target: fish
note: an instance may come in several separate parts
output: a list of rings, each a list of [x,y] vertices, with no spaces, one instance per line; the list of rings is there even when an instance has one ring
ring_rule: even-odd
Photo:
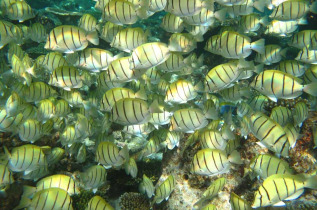
[[[227,140],[228,140],[224,134],[223,136],[223,131],[221,132],[217,130],[208,129],[200,132],[200,138],[199,136],[201,148],[203,149],[208,148],[215,149],[224,150],[227,144]]]
[[[204,114],[202,110],[195,108],[187,108],[183,109],[180,109],[174,112],[172,117],[171,119],[169,131],[173,131],[189,133],[193,133],[195,130],[203,128],[208,125],[208,120]]]
[[[316,183],[316,176],[313,176],[307,179],[303,178],[299,175],[279,174],[275,174],[265,179],[263,183],[255,193],[254,200],[252,206],[252,208],[264,207],[269,206],[284,206],[285,204],[282,200],[292,200],[298,198],[304,192],[304,188],[308,188],[315,189],[317,188]]]
[[[305,83],[308,84],[315,82],[317,82],[317,66],[315,65],[311,65],[305,72],[304,76],[303,77]]]
[[[60,161],[63,157],[65,153],[65,150],[59,147],[55,147],[51,149],[51,151],[46,157],[48,165],[53,165]]]
[[[263,95],[260,95],[256,96],[250,99],[249,104],[254,110],[255,111],[260,111],[264,113],[266,112],[265,107],[265,102],[266,104],[269,100],[269,98],[267,96]]]
[[[153,127],[151,123],[146,123],[142,124],[136,125],[125,126],[123,127],[122,132],[125,132],[123,133],[128,134],[140,137],[145,137],[151,132],[155,129],[154,126]]]
[[[7,117],[14,116],[16,116],[22,109],[24,105],[23,104],[23,100],[16,92],[12,92],[12,93],[7,100],[5,104],[5,108],[7,115]]]
[[[297,102],[295,105],[293,112],[294,124],[299,126],[300,127],[301,127],[303,122],[308,118],[309,114],[309,110],[306,103],[302,101],[301,102]]]
[[[315,87],[317,84],[313,83],[306,85],[302,85],[302,80],[291,75],[280,71],[274,70],[265,70],[257,75],[250,84],[249,86],[253,88],[261,93],[265,95],[271,100],[276,102],[278,98],[279,99],[293,99],[298,97],[304,92],[314,96],[317,95]]]
[[[134,159],[130,157],[128,161],[126,161],[126,163],[124,165],[125,171],[127,175],[131,175],[133,177],[131,178],[136,178],[137,176],[138,170],[137,165]]]
[[[6,45],[12,41],[14,40],[15,33],[12,29],[12,27],[11,23],[3,20],[0,20],[0,33],[1,37],[0,44],[0,49],[1,49]]]
[[[106,4],[109,3],[109,0],[96,0],[96,4],[95,4],[94,8],[102,12]]]
[[[213,181],[209,186],[203,193],[201,197],[194,205],[196,208],[200,206],[207,200],[209,200],[218,195],[218,194],[224,187],[226,183],[226,179],[223,177],[221,178],[219,178]]]
[[[225,150],[226,154],[230,155],[235,149],[236,151],[239,146],[240,148],[240,140],[239,138],[235,138],[233,139],[229,139],[225,148]],[[241,136],[243,136],[242,133]]]
[[[212,204],[208,204],[204,206],[200,209],[203,210],[216,210],[216,206]]]
[[[14,182],[13,174],[6,165],[2,164],[0,164],[0,178],[1,176],[0,183],[0,193],[3,194],[5,193],[6,189],[8,189],[10,184],[13,184]]]
[[[42,133],[42,124],[38,121],[34,119],[29,119],[19,126],[19,128],[18,133],[21,140],[24,141],[28,142],[33,143],[41,138],[43,134]]]
[[[284,37],[291,36],[291,34],[297,30],[299,25],[304,25],[308,23],[302,20],[298,20],[292,21],[294,20],[286,21],[273,20],[267,27],[266,31],[264,33],[269,35],[276,36],[280,36]]]
[[[139,46],[133,50],[130,58],[129,59],[129,65],[130,69],[134,69],[139,70],[151,68],[156,66],[162,63],[167,60],[170,55],[170,51],[168,47],[165,43],[159,42],[148,42],[150,43],[143,44]]]
[[[220,22],[221,21],[225,20],[225,17],[227,10],[226,8],[216,11],[210,10],[206,8],[202,8],[200,12],[197,14],[192,16],[188,16],[182,17],[182,19],[186,24],[193,25],[208,26],[212,26],[217,18]]]
[[[56,100],[55,107],[55,116],[58,117],[64,117],[68,115],[71,111],[71,109],[68,102],[66,100],[62,99],[61,99],[57,101]]]
[[[44,155],[44,150],[43,146],[42,148],[38,146],[30,144],[26,144],[18,147],[14,147],[11,152],[11,153],[8,151],[6,147],[4,147],[5,152],[8,159],[8,166],[11,171],[16,172],[24,172],[25,175],[39,168],[40,167],[47,167],[47,163],[45,153]]]
[[[146,144],[142,150],[141,151],[139,157],[139,159],[146,157],[149,157],[158,152],[163,148],[163,145],[161,139],[157,136],[153,136],[149,138]]]
[[[206,148],[206,149],[199,150],[194,156],[191,163],[190,168],[190,172],[194,174],[206,176],[214,176],[225,173],[228,173],[230,168],[230,163],[241,164],[241,160],[240,155],[237,151],[233,151],[229,156],[223,151],[222,150]]]
[[[92,189],[94,193],[96,193],[99,187],[100,187],[106,183],[106,179],[107,175],[106,169],[103,166],[99,165],[94,165],[85,170],[84,172],[80,173],[80,178],[82,186],[87,190],[88,190]]]
[[[185,57],[185,60],[181,53],[175,52],[171,52],[169,58],[168,56],[167,60],[155,67],[158,69],[158,70],[166,72],[175,72],[179,71],[184,67],[185,67],[188,62]]]
[[[252,210],[252,208],[250,204],[244,199],[243,199],[237,195],[233,192],[231,192],[230,197],[230,204],[232,209],[235,210]]]
[[[147,17],[147,15],[146,11],[148,7],[148,1],[139,1],[140,5],[142,5],[142,7],[138,8],[136,8],[134,4],[128,1],[122,0],[117,0],[113,1],[109,1],[104,7],[102,13],[102,19],[119,25],[126,25],[124,24],[130,25],[135,23],[141,18],[143,19]]]
[[[245,99],[249,98],[249,97],[251,93],[250,88],[249,88],[238,83],[238,84],[233,85],[233,86],[222,90],[218,92],[222,97],[223,98],[227,101],[232,102],[237,102],[242,100]]]
[[[97,30],[96,25],[97,27],[97,20],[93,15],[86,13],[88,14],[84,14],[80,19],[78,23],[78,27],[83,29],[87,32],[95,31]]]
[[[169,41],[169,50],[172,52],[189,53],[196,49],[197,45],[197,41],[196,41],[194,36],[188,33],[173,33],[170,38]]]
[[[237,112],[238,116],[242,117],[245,116],[250,116],[254,111],[251,106],[247,103],[243,101],[241,102],[239,102],[237,106]]]
[[[161,184],[156,187],[155,191],[155,195],[152,202],[153,203],[159,204],[160,203],[165,199],[165,200],[169,200],[168,199],[170,195],[173,191],[175,187],[176,183],[175,177],[173,175],[169,175]]]
[[[38,104],[38,118],[40,121],[44,121],[44,122],[54,117],[55,116],[55,112],[56,108],[54,103],[49,99],[42,99]]]
[[[268,25],[268,21],[267,16],[262,17],[258,14],[255,13],[251,14],[250,14],[242,16],[240,22],[240,26],[243,33],[249,33],[256,32],[260,29],[261,25],[264,26]]]
[[[26,101],[27,102],[38,102],[44,99],[51,97],[57,96],[57,92],[50,86],[47,84],[43,82],[32,82],[29,87],[26,87],[23,91],[22,96]]]
[[[166,144],[168,149],[171,150],[172,150],[176,147],[175,146],[179,147],[179,143],[181,139],[183,136],[183,134],[179,132],[169,131],[168,131],[165,141]]]
[[[253,50],[261,54],[265,53],[264,52],[265,39],[260,39],[252,43],[250,38],[244,35],[242,35],[236,32],[230,31],[225,31],[218,35],[212,36],[212,37],[208,39],[206,45],[204,49],[212,53],[220,55],[226,58],[236,59],[245,58],[249,56],[252,52],[252,50]],[[230,47],[230,46],[234,46],[235,47]]]
[[[213,1],[203,0],[196,0],[198,1],[192,0],[170,0],[172,1],[167,1],[166,7],[164,9],[165,11],[180,17],[192,16],[198,14],[203,8],[207,8],[212,11],[214,10],[214,3]]]
[[[30,38],[31,40],[39,43],[42,42],[46,41],[47,37],[46,29],[45,28],[42,24],[38,23],[35,23],[31,25],[30,30]]]
[[[275,63],[279,63],[281,61],[282,57],[281,53],[282,49],[279,45],[267,45],[266,44],[264,53],[262,54],[257,53],[255,60],[256,62],[265,64],[266,65],[271,65]]]
[[[288,162],[275,156],[268,154],[260,154],[253,158],[250,163],[250,169],[252,170],[252,174],[254,174],[265,180],[268,177],[275,174],[294,174],[294,170],[289,166]]]
[[[250,116],[250,129],[251,131],[260,142],[258,143],[262,145],[263,145],[278,155],[280,155],[283,157],[288,157],[289,154],[290,144],[288,137],[282,126],[273,120],[262,113],[260,112],[256,112]]]
[[[253,13],[254,11],[254,1],[252,0],[247,0],[242,4],[229,6],[225,6],[226,11],[228,15],[232,18],[238,17],[242,15],[248,15]]]
[[[151,198],[154,194],[155,189],[153,184],[150,178],[149,178],[144,174],[143,173],[142,181],[139,186],[139,191],[143,194],[147,194],[145,195],[149,198]]]
[[[29,87],[32,81],[32,77],[30,73],[31,71],[32,73],[32,68],[27,68],[26,64],[25,66],[23,62],[23,61],[14,54],[12,57],[11,63],[12,65],[12,70],[13,74],[19,78],[23,83],[28,85]]]
[[[115,24],[111,22],[106,22],[103,27],[97,25],[97,31],[99,27],[100,37],[100,38],[104,40],[109,43],[111,43],[114,38],[119,31],[123,29],[123,26]],[[106,1],[108,0],[104,0]]]
[[[290,122],[294,121],[293,120],[293,115],[291,111],[291,110],[286,107],[278,106],[277,106],[272,109],[270,117],[272,119],[283,127]]]
[[[50,81],[47,83],[50,85],[62,88],[65,90],[69,91],[73,88],[81,88],[83,85],[81,77],[79,72],[75,67],[69,66],[64,66],[54,69],[50,77]]]
[[[306,46],[307,47],[305,47],[300,51],[299,52],[296,58],[295,59],[295,60],[300,61],[304,63],[311,64],[317,64],[317,50],[315,50],[311,49]]]
[[[119,148],[113,143],[108,141],[104,141],[104,142],[99,143],[98,147],[96,151],[95,161],[101,164],[106,168],[108,168],[115,167],[115,168],[119,167],[129,160],[129,151],[127,146],[123,147],[119,152]]]
[[[30,5],[25,1],[17,1],[7,6],[6,10],[6,14],[10,20],[18,20],[19,22],[23,22],[26,20],[27,20],[31,19],[35,17],[35,15]]]
[[[88,45],[89,41],[90,42],[95,45],[99,45],[99,40],[98,36],[97,31],[89,32],[87,33],[85,30],[73,25],[63,25],[55,28],[51,30],[49,34],[45,45],[44,48],[47,49],[60,52],[63,53],[74,53],[75,51],[79,51],[85,49]]]
[[[308,69],[308,67],[304,64],[298,61],[294,60],[284,60],[279,62],[277,67],[276,68],[276,69],[292,75],[296,77],[300,77],[304,75]],[[307,84],[313,82],[306,82],[304,77],[304,80]]]
[[[181,18],[170,13],[165,13],[167,14],[163,17],[162,22],[160,26],[166,31],[172,33],[181,33],[184,29],[184,23],[183,25],[184,20]]]
[[[62,53],[58,52],[50,52],[46,54],[42,62],[39,63],[50,73],[54,70],[59,67],[65,66],[69,66],[68,62],[66,60],[63,56]]]
[[[317,30],[303,30],[294,34],[291,39],[288,45],[295,47],[299,49],[303,49],[303,48],[312,44],[312,41],[314,36],[317,32]]]
[[[50,189],[45,189],[40,191],[35,194],[31,200],[25,197],[21,200],[19,205],[13,209],[19,209],[27,207],[37,209],[35,208],[46,209],[54,209],[54,208],[58,209],[69,210],[73,210],[72,204],[72,200],[70,196],[71,195],[68,195],[66,191],[58,188],[48,188]]]
[[[67,91],[63,89],[61,92],[61,98],[62,98],[68,102],[71,107],[84,107],[85,109],[89,109],[91,105],[91,103],[90,102],[83,99],[81,92],[75,90]]]
[[[20,124],[23,120],[23,116],[22,113],[19,113],[18,115],[10,117],[8,117],[5,109],[0,109],[0,131],[3,132],[16,132],[17,129]]]
[[[114,210],[114,208],[101,197],[97,195],[96,195],[90,199],[87,205],[87,209],[96,209],[100,208],[110,210]]]
[[[138,27],[134,28],[126,28],[121,30],[115,35],[110,44],[110,46],[118,49],[125,52],[130,53],[137,47],[143,44],[147,43],[148,35],[149,31],[144,32],[142,28]]]
[[[170,104],[179,104],[186,103],[191,100],[195,99],[198,95],[199,90],[201,93],[203,88],[201,83],[199,83],[195,86],[189,81],[181,79],[170,84],[165,97],[164,102]]]

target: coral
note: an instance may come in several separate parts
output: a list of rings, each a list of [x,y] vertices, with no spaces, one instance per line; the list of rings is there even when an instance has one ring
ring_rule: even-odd
[[[119,201],[119,205],[120,209],[125,210],[141,210],[150,209],[150,203],[147,199],[146,197],[139,193],[133,192],[127,192],[120,196]]]

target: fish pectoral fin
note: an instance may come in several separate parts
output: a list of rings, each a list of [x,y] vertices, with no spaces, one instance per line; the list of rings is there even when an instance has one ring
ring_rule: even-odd
[[[293,200],[298,198],[304,191],[304,189],[302,189],[297,191],[294,193],[294,194],[285,199],[286,200]]]
[[[285,206],[285,203],[282,201],[281,201],[277,203],[272,206],[277,206],[275,207],[280,206]]]

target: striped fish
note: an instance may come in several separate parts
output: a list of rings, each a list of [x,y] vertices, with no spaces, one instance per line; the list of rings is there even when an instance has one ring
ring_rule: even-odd
[[[169,47],[170,51],[174,52],[187,53],[191,52],[192,51],[197,47],[197,43],[195,37],[192,35],[188,33],[173,33],[170,38],[169,41]]]
[[[290,143],[288,139],[287,135],[282,127],[276,122],[262,113],[261,112],[257,112],[253,114],[252,113],[250,120],[250,128],[251,132],[255,135],[256,138],[260,140],[260,144],[265,146],[266,147],[270,150],[274,152],[278,155],[280,155],[284,157],[288,157],[290,147]]]
[[[101,209],[110,210],[114,210],[114,208],[101,197],[97,195],[95,196],[90,199],[86,208],[89,209],[96,209],[94,210]],[[100,1],[102,0],[98,0]]]
[[[71,195],[68,195],[66,191],[58,188],[50,188],[48,189],[42,190],[36,193],[32,199],[33,200],[28,203],[31,203],[27,206],[23,205],[25,203],[20,203],[18,207],[15,208],[19,209],[25,207],[27,207],[33,209],[52,209],[69,210],[73,210],[72,204],[72,200],[70,196]]]
[[[240,155],[237,151],[235,151],[229,156],[228,157],[224,150],[223,152],[222,150],[206,148],[206,149],[199,150],[195,155],[192,160],[190,168],[191,173],[199,175],[209,176],[213,176],[229,172],[230,167],[231,163],[241,164],[241,160]]]
[[[63,89],[61,92],[61,98],[65,99],[69,104],[72,107],[84,107],[85,109],[89,109],[90,105],[90,102],[83,99],[81,92],[75,90],[67,91]]]
[[[11,23],[3,20],[0,20],[0,33],[1,37],[0,44],[0,49],[1,49],[7,44],[14,40],[15,33],[12,29],[12,27]],[[11,60],[10,58],[9,61]]]
[[[67,101],[63,99],[58,100],[55,104],[55,116],[58,117],[63,117],[70,113],[71,111],[70,107]]]
[[[57,188],[61,189],[65,191],[71,196],[79,193],[80,192],[79,185],[72,177],[66,175],[60,174],[54,174],[56,175],[49,176],[42,179],[37,182],[36,187],[36,192],[38,192],[42,190],[53,188]],[[29,194],[29,193],[24,192],[24,193]]]
[[[165,97],[164,102],[170,104],[178,104],[187,103],[187,102],[196,98],[198,94],[197,91],[198,91],[203,88],[198,87],[200,86],[195,86],[190,82],[186,80],[180,79],[170,84]]]
[[[74,64],[75,67],[77,67],[94,72],[98,72],[102,70],[106,70],[111,62],[115,60],[121,56],[121,55],[114,56],[110,51],[102,49],[96,48],[87,48],[80,52],[79,55]]]
[[[294,170],[289,166],[288,162],[275,156],[268,154],[261,154],[252,159],[250,163],[250,168],[252,171],[252,173],[262,178],[263,179],[265,179],[270,176],[276,174],[294,174]]]
[[[300,127],[301,127],[303,122],[307,119],[309,115],[309,111],[308,107],[306,103],[302,101],[296,103],[294,108],[293,111],[294,124],[299,126]]]
[[[169,131],[176,131],[188,133],[193,133],[195,130],[203,128],[208,125],[208,121],[204,113],[200,109],[192,108],[188,108],[184,109],[180,109],[174,112],[174,113],[171,119]]]
[[[166,31],[172,33],[179,33],[183,31],[184,29],[183,21],[180,17],[176,16],[175,15],[170,13],[165,13],[167,14],[163,17],[162,22],[160,26]]]
[[[237,112],[238,116],[242,117],[245,116],[250,116],[254,111],[250,105],[244,101],[240,102],[237,106]]]
[[[315,88],[316,84],[312,83],[308,85],[302,85],[301,80],[289,74],[280,71],[274,70],[265,70],[256,76],[252,82],[250,83],[250,87],[255,89],[261,93],[265,95],[273,101],[277,101],[277,99],[292,99],[296,98],[305,92],[311,95],[317,95],[316,89]]]
[[[239,5],[244,3],[246,1],[242,0],[216,0],[214,1],[222,5],[226,6]]]
[[[130,69],[134,69],[138,70],[142,69],[146,69],[154,67],[162,63],[167,60],[170,55],[170,53],[169,49],[165,43],[159,42],[150,42],[152,43],[147,43],[139,46],[133,50],[131,57],[129,58],[130,68]]]
[[[146,69],[140,69],[142,70],[131,68],[130,57],[121,57],[111,62],[109,66],[107,71],[103,72],[98,76],[101,77],[106,81],[111,82],[121,83],[128,82],[134,79],[138,79],[148,70]]]
[[[137,165],[134,159],[133,158],[129,158],[129,160],[124,164],[124,168],[127,175],[131,175],[133,177],[131,178],[136,178],[137,176],[138,170]]]
[[[65,150],[61,148],[57,147],[54,147],[51,151],[46,157],[47,159],[48,165],[53,165],[60,161],[63,157],[65,153]]]
[[[225,31],[218,35],[212,36],[209,40],[208,38],[206,45],[204,49],[212,53],[216,54],[221,55],[226,58],[231,58],[236,59],[245,58],[249,56],[252,52],[252,50],[253,50],[261,54],[265,53],[264,52],[264,48],[265,40],[261,39],[251,43],[251,39],[248,37],[232,31]]]
[[[95,4],[94,8],[102,12],[104,8],[109,2],[111,0],[96,0],[96,4]]]
[[[171,150],[175,148],[175,146],[179,147],[179,143],[181,139],[183,136],[184,135],[180,132],[168,131],[165,141],[165,145],[166,144],[168,149]]]
[[[205,86],[208,92],[211,93],[219,91],[224,89],[230,87],[231,84],[236,81],[239,76],[241,72],[237,66],[235,64],[231,63],[226,63],[218,65],[210,70],[207,74],[205,78]]]
[[[312,42],[313,38],[317,32],[317,30],[303,30],[298,32],[293,35],[290,42],[289,41],[289,45],[295,47],[299,49],[303,49],[303,48],[312,44]]]
[[[5,104],[5,108],[7,115],[7,117],[14,116],[15,116],[21,111],[23,104],[23,100],[16,92],[12,92],[12,93],[7,100]]]
[[[87,32],[89,32],[96,31],[97,21],[97,20],[93,15],[89,14],[84,14],[80,19],[78,25],[78,27],[83,29]]]
[[[111,120],[116,123],[123,125],[134,125],[141,124],[145,123],[149,121],[151,116],[149,107],[146,101],[136,98],[124,98],[119,100],[118,100],[113,107],[111,111]]]
[[[282,48],[278,45],[266,45],[265,48],[265,50],[263,54],[257,53],[255,60],[256,62],[266,64],[264,65],[269,65],[280,62],[282,58],[281,52]]]
[[[231,87],[224,89],[220,91],[219,92],[219,93],[225,101],[233,102],[237,102],[242,100],[244,98],[248,98],[251,94],[250,88],[248,87],[246,87],[238,83],[239,84],[236,84]]]
[[[259,95],[254,97],[248,102],[250,106],[255,110],[253,111],[259,111],[264,113],[266,112],[265,107],[265,103],[267,103],[269,99],[268,98],[267,96],[263,95]]]
[[[294,121],[293,120],[293,115],[291,111],[287,107],[277,106],[272,109],[270,117],[272,119],[283,127],[290,122]]]
[[[18,115],[10,117],[8,117],[5,109],[0,109],[0,131],[3,132],[16,132],[19,125],[23,120],[23,116],[20,112]]]
[[[261,25],[266,26],[268,23],[267,17],[266,16],[262,17],[258,14],[255,13],[251,14],[242,16],[239,23],[241,25],[239,25],[244,33],[247,33],[256,32],[260,29]]]
[[[108,21],[109,21],[115,24],[122,25],[126,24],[130,25],[136,23],[140,15],[140,17],[144,17],[144,12],[145,7],[138,9],[139,10],[138,12],[134,4],[128,1],[122,0],[115,0],[108,3],[107,3],[103,9],[102,14],[102,19]]]
[[[50,72],[53,72],[53,70],[59,67],[66,66],[68,66],[68,64],[66,60],[61,53],[57,52],[51,52],[46,54],[42,62],[39,63],[44,66],[44,68]]]
[[[227,138],[224,138],[226,137],[222,135],[222,132],[216,130],[208,129],[208,130],[201,131],[199,136],[201,148],[203,149],[208,148],[215,149],[224,150],[227,144]]]
[[[27,84],[29,87],[32,81],[32,78],[30,73],[29,73],[31,69],[30,69],[25,65],[23,61],[14,54],[12,57],[11,63],[12,67],[12,71],[15,76],[25,84]]]
[[[229,139],[226,146],[225,150],[226,154],[230,155],[234,150],[238,150],[237,149],[240,145],[240,140],[239,138],[235,138],[233,139]],[[243,136],[245,135],[242,135],[242,131],[241,134],[241,136]]]
[[[274,205],[285,205],[283,200],[292,200],[298,198],[304,192],[304,188],[308,188],[315,189],[317,188],[316,183],[316,177],[312,176],[311,178],[305,179],[298,175],[280,174],[276,174],[271,176],[264,180],[264,181],[257,191],[255,192],[255,196],[254,201],[252,205],[252,208],[264,207]]]
[[[296,58],[295,59],[295,60],[300,61],[304,63],[311,64],[317,64],[317,48],[316,50],[312,50],[307,47],[305,47],[300,51],[299,52]]]
[[[65,90],[69,91],[73,88],[81,88],[83,85],[81,77],[79,72],[75,67],[69,66],[63,66],[55,69],[52,73],[50,77],[50,81],[47,83],[50,85],[62,88]]]
[[[99,45],[99,40],[98,35],[96,31],[86,33],[85,30],[75,26],[71,25],[63,25],[55,28],[51,30],[49,34],[45,45],[44,48],[64,53],[72,53],[75,51],[79,51],[84,49],[88,46],[88,42],[90,42],[95,45]]]
[[[279,64],[276,68],[276,69],[281,71],[292,75],[296,77],[300,77],[307,72],[306,69],[308,70],[306,65],[305,65],[298,61],[294,60],[286,60],[279,62]],[[313,81],[309,82],[306,82],[304,77],[304,81],[307,83],[311,83]]]
[[[284,128],[285,131],[288,137],[288,139],[290,143],[291,148],[294,148],[296,144],[296,142],[302,135],[299,133],[300,129],[298,126],[291,124],[293,123],[288,123]]]
[[[226,183],[226,178],[222,177],[223,178],[219,178],[212,182],[208,188],[204,191],[200,199],[194,205],[195,209],[196,208],[200,206],[207,200],[209,200],[218,195],[219,192],[223,190],[224,186]]]
[[[123,26],[115,24],[111,22],[106,22],[104,26],[103,26],[101,30],[99,30],[101,34],[100,33],[100,38],[104,40],[109,43],[111,43],[113,39],[119,31],[123,29]],[[98,27],[97,28],[98,30]]]
[[[150,0],[149,3],[149,11],[154,13],[157,12],[164,10],[165,6],[166,8],[167,0]]]
[[[183,57],[182,54],[175,52],[171,52],[170,55],[167,60],[162,63],[156,67],[158,70],[163,71],[170,72],[179,71],[184,67],[186,66],[186,61]]]
[[[0,178],[1,176],[0,183],[0,189],[2,193],[9,187],[9,185],[14,183],[13,173],[12,173],[6,165],[2,164],[0,164]]]
[[[231,192],[230,197],[230,203],[232,210],[252,210],[252,209],[249,203],[244,199],[243,199],[237,195],[233,192]]]
[[[47,167],[47,163],[45,155],[41,147],[34,145],[28,144],[18,147],[14,147],[11,152],[11,155],[9,152],[5,147],[5,150],[6,154],[9,160],[8,165],[9,169],[14,172],[24,172],[24,174],[27,174],[39,168],[40,167]]]
[[[42,137],[42,126],[39,121],[38,121],[34,119],[29,119],[19,126],[18,133],[21,140],[24,141],[28,142],[33,143]]]
[[[144,174],[143,173],[143,177],[142,181],[139,186],[139,190],[142,194],[146,194],[148,198],[150,198],[154,195],[154,191],[155,189],[153,184],[150,178],[149,178]]]
[[[188,16],[192,16],[198,14],[202,9],[206,7],[212,11],[214,10],[213,6],[214,2],[213,1],[195,0],[168,0],[165,9],[164,8],[165,11],[180,17]]]
[[[293,20],[297,20],[303,18],[310,10],[310,8],[309,1],[293,0],[291,1],[286,1],[278,5],[273,11],[269,17],[272,19],[284,21]]]
[[[213,12],[213,11],[206,8],[202,8],[200,12],[198,14],[191,16],[182,17],[182,18],[186,24],[193,25],[209,26],[213,25],[215,21],[215,17],[216,18],[220,20],[223,20],[225,15],[225,10],[223,9],[216,12]]]
[[[25,88],[22,95],[24,99],[28,102],[37,102],[41,100],[45,99],[49,97],[53,97],[57,95],[57,93],[53,88],[46,84],[42,82],[34,82],[30,84],[30,86]]]
[[[82,173],[80,175],[81,182],[86,190],[94,189],[93,190],[93,192],[96,193],[97,189],[103,185],[105,184],[106,180],[107,173],[105,168],[103,166],[99,165],[95,165],[90,167]]]
[[[136,28],[128,28],[120,30],[112,40],[112,43],[111,41],[110,46],[118,49],[128,53],[132,52],[132,50],[141,45],[146,43],[147,41],[148,31],[144,32],[142,28],[138,27]]]
[[[30,5],[28,5],[26,1],[17,1],[14,3],[9,5],[6,9],[6,14],[10,20],[18,20],[19,22],[23,22],[26,20],[27,20],[31,19],[35,17],[35,15]]]
[[[75,128],[74,125],[67,125],[63,131],[60,135],[60,143],[64,146],[68,145],[66,146],[70,147],[75,141],[77,136],[79,136],[79,134],[76,134]]]
[[[127,146],[123,147],[119,152],[119,149],[114,143],[106,141],[99,143],[98,147],[96,151],[95,161],[101,164],[106,168],[108,168],[115,167],[115,168],[119,167],[127,161],[128,161],[129,157],[129,152]]]
[[[317,65],[311,65],[305,72],[304,76],[303,78],[305,83],[307,84],[315,82],[317,82]]]
[[[304,24],[298,21],[284,21],[274,20],[268,24],[266,31],[263,33],[268,34],[274,36],[282,36],[282,37],[286,36],[290,36],[293,32],[297,30],[299,24]]]
[[[173,175],[169,175],[165,181],[161,183],[157,188],[156,186],[155,195],[153,199],[152,203],[157,203],[157,204],[161,203],[165,198],[167,201],[170,195],[173,191],[175,187],[176,183],[176,181]]]
[[[225,7],[227,11],[227,12],[231,18],[234,18],[243,15],[248,15],[253,13],[254,11],[254,9],[253,4],[254,4],[253,0],[246,0],[245,3],[238,5],[227,6]]]
[[[163,147],[161,139],[159,136],[152,136],[147,142],[143,149],[141,150],[139,159],[145,157],[149,157],[154,154],[160,151]]]
[[[142,124],[136,125],[125,126],[123,127],[122,132],[126,134],[132,135],[140,137],[145,137],[151,132],[154,130],[154,125],[153,127],[151,123],[146,123]]]
[[[42,24],[38,23],[35,23],[31,25],[30,30],[31,35],[30,36],[31,40],[39,43],[42,42],[46,41],[47,37],[46,29],[45,28]]]
[[[53,102],[49,99],[43,99],[45,100],[41,100],[38,104],[38,119],[45,122],[45,121],[50,119],[54,117],[55,115],[55,106],[54,102]]]

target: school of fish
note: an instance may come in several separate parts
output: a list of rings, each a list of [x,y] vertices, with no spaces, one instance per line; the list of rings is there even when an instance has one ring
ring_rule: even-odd
[[[158,153],[178,148],[182,152],[195,144],[201,148],[196,152],[188,166],[190,173],[199,176],[218,176],[196,202],[192,204],[192,209],[218,209],[213,205],[207,203],[222,191],[227,183],[222,175],[229,173],[235,166],[244,165],[245,174],[263,180],[255,192],[252,204],[231,191],[229,202],[233,210],[248,210],[254,208],[285,205],[284,201],[293,200],[301,196],[306,188],[317,189],[317,174],[297,174],[288,161],[290,152],[301,137],[301,127],[312,111],[316,111],[317,91],[317,29],[298,30],[303,25],[307,25],[307,14],[317,14],[317,2],[304,0],[94,0],[98,17],[88,13],[84,14],[72,25],[56,25],[49,32],[43,24],[32,21],[40,14],[28,4],[28,0],[2,0],[0,5],[2,13],[0,21],[0,132],[7,133],[21,140],[21,146],[1,148],[0,175],[0,188],[2,196],[14,181],[14,174],[21,179],[33,181],[34,186],[23,185],[23,195],[16,209],[73,209],[72,195],[79,194],[83,188],[95,192],[107,183],[107,170],[111,168],[117,170],[124,169],[132,178],[141,177],[139,191],[150,200],[152,206],[168,199],[179,183],[177,173],[172,171],[164,181],[156,184],[145,174],[138,174],[137,163]],[[268,149],[268,153],[258,154],[247,165],[240,155],[240,147],[251,134],[257,139],[259,145]],[[82,170],[75,174],[56,174],[50,169],[66,156],[74,156],[77,162],[82,164]],[[150,28],[146,28],[140,22],[150,21],[155,13],[161,14],[159,28],[169,38],[161,41]],[[105,199],[95,195],[87,205],[86,209],[115,209]],[[271,101],[299,99],[301,96],[309,100],[298,100],[293,108],[278,105],[269,111],[264,107]],[[24,44],[30,42],[45,49],[47,53],[34,58],[27,53]],[[142,138],[146,144],[133,153],[128,143],[136,137]],[[58,138],[58,147],[43,146],[42,140],[54,136]],[[271,44],[266,38],[287,39],[287,43]],[[119,131],[124,138],[119,143],[114,136],[113,131]],[[317,148],[317,130],[315,124],[312,128],[314,142]],[[290,57],[290,50],[297,51],[297,56]],[[95,162],[84,162],[92,156]],[[214,60],[207,62],[209,57]]]

